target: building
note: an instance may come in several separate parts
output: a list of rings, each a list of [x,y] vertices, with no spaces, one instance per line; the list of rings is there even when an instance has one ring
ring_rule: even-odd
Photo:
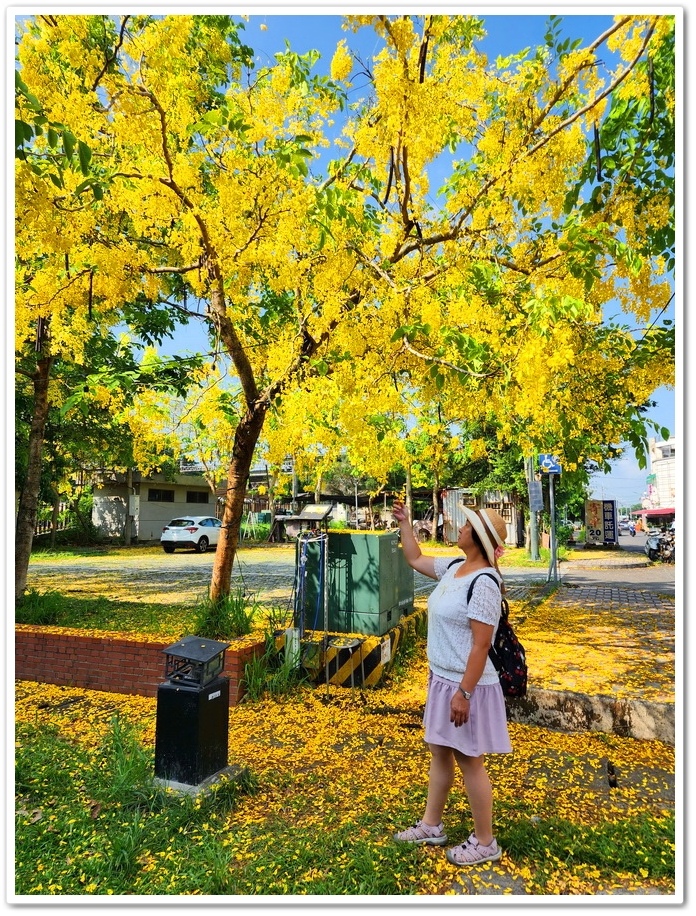
[[[658,441],[652,437],[649,441],[649,455],[650,473],[647,479],[647,488],[642,500],[643,508],[648,509],[655,508],[674,507],[676,499],[676,442],[674,436],[665,441]]]
[[[507,528],[507,535],[505,543],[509,546],[520,546],[524,544],[524,520],[522,511],[515,503],[513,498],[509,493],[498,491],[488,491],[478,496],[469,488],[450,488],[442,491],[444,526],[444,542],[451,544],[457,543],[458,530],[467,521],[461,507],[465,506],[472,509],[489,508],[496,510],[505,520]]]
[[[130,486],[126,474],[115,472],[103,472],[94,486],[93,495],[92,522],[103,537],[122,538],[129,520],[131,539],[141,542],[159,541],[162,529],[173,518],[187,514],[216,516],[217,501],[204,477],[197,474],[179,474],[169,479],[159,472],[146,477],[137,472],[133,472]]]
[[[665,441],[659,441],[653,438],[649,440],[649,458],[650,472],[646,480],[646,489],[642,498],[642,509],[634,512],[633,517],[640,518],[644,530],[651,527],[666,528],[675,520],[675,508],[677,495],[676,442],[674,436]]]

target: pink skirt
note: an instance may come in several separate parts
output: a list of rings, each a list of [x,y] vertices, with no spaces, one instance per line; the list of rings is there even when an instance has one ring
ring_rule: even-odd
[[[423,720],[425,730],[424,739],[428,744],[450,747],[468,756],[475,757],[490,753],[511,753],[512,749],[508,733],[505,701],[500,684],[478,685],[472,693],[469,720],[457,728],[450,720],[450,703],[453,695],[458,689],[459,683],[444,679],[430,671],[427,697]]]

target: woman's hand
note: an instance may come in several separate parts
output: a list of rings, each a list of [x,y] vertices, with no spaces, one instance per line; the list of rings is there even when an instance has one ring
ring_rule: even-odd
[[[457,727],[461,726],[469,720],[470,710],[470,700],[469,702],[458,689],[453,696],[450,706],[450,721]]]
[[[405,560],[413,569],[430,578],[436,579],[434,568],[434,556],[424,556],[415,537],[408,510],[401,500],[396,500],[393,504],[392,513],[399,525],[401,544]]]
[[[398,500],[393,503],[392,512],[393,516],[398,523],[405,522],[409,522],[409,515],[408,510],[404,503]]]

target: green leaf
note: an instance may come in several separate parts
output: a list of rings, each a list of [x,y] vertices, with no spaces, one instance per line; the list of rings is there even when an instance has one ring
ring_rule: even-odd
[[[70,160],[72,158],[77,141],[74,135],[69,131],[64,131],[63,136],[63,147],[66,157]]]
[[[30,142],[33,137],[33,129],[28,123],[18,119],[15,119],[15,146],[21,146],[25,142]]]
[[[83,174],[88,175],[89,173],[89,166],[92,156],[91,149],[82,141],[78,141],[78,153],[81,170]]]
[[[26,85],[19,75],[18,71],[15,69],[15,88],[26,101],[31,108],[38,113],[42,113],[42,107],[36,96],[31,93]]]
[[[75,189],[74,192],[77,196],[81,195],[84,191],[92,186],[92,179],[90,178],[80,183]]]

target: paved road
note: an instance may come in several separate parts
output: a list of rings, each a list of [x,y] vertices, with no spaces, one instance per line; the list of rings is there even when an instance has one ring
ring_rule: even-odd
[[[657,592],[674,596],[677,577],[675,565],[649,561],[644,552],[646,536],[638,533],[633,538],[629,535],[620,536],[619,545],[622,549],[615,560],[594,561],[590,551],[580,559],[560,565],[561,577],[562,582],[569,585],[601,585],[639,591]]]
[[[98,592],[104,594],[105,586],[116,592],[124,588],[131,593],[136,592],[144,599],[182,601],[205,594],[209,586],[214,558],[214,553],[177,552],[171,555],[161,553],[134,553],[130,554],[94,555],[65,562],[45,561],[38,556],[30,563],[28,587],[54,588],[54,577],[59,575],[64,585],[66,579],[72,579],[72,591],[89,591],[90,583],[99,584]],[[624,549],[614,558],[593,558],[590,550],[578,560],[558,564],[561,584],[576,586],[599,586],[660,593],[675,596],[675,566],[650,562],[643,552],[644,536],[621,537],[620,546]],[[291,599],[295,571],[295,552],[291,545],[242,548],[235,561],[232,582],[273,602]],[[548,580],[548,569],[542,568],[504,567],[504,557],[502,571],[511,597]],[[415,574],[415,595],[426,595],[434,586],[434,580]]]

